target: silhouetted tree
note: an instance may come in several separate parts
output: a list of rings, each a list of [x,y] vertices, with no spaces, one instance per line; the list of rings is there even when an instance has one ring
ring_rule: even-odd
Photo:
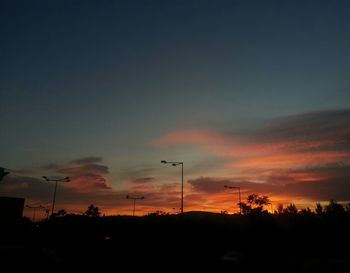
[[[345,211],[344,207],[340,204],[338,204],[334,199],[330,200],[329,204],[325,206],[325,212],[330,215],[338,215],[344,213]]]
[[[247,202],[253,207],[258,207],[270,204],[269,198],[266,196],[260,196],[257,194],[252,194],[247,197]]]
[[[158,210],[154,212],[152,212],[147,214],[147,216],[162,216],[169,215],[169,213],[159,210]]]
[[[85,215],[92,217],[98,217],[100,216],[100,212],[98,207],[93,205],[92,203],[88,208],[86,212],[85,211]]]
[[[0,167],[0,181],[7,175],[10,173],[11,172],[9,172],[4,168]]]
[[[324,210],[321,204],[320,203],[316,203],[316,206],[315,211],[317,215],[322,215],[324,212]]]
[[[46,218],[47,219],[49,219],[49,216],[50,210],[48,209],[45,210]]]
[[[243,202],[239,203],[240,206],[243,214],[246,215],[251,213],[252,211],[252,207],[249,205]]]
[[[277,207],[277,212],[278,214],[282,214],[283,212],[283,208],[284,210],[283,204],[278,204]]]
[[[350,203],[347,203],[345,206],[345,211],[348,213],[350,213]]]
[[[298,212],[298,210],[295,204],[292,203],[288,205],[283,211],[284,213],[289,214],[297,214]]]
[[[67,211],[63,209],[60,209],[56,214],[57,217],[64,216],[67,214]]]
[[[302,215],[309,216],[313,214],[313,213],[309,207],[305,208],[302,208],[299,213]]]
[[[270,200],[269,200],[268,196],[260,196],[257,194],[252,194],[247,197],[247,203],[243,202],[239,203],[239,204],[242,209],[242,213],[246,215],[246,214],[255,213],[260,213],[263,211],[263,207],[266,205],[270,204]]]

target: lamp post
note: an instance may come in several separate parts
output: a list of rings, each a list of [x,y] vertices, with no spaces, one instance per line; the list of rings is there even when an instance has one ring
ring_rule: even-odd
[[[53,181],[51,182],[55,182],[55,187],[54,191],[53,200],[52,206],[51,215],[53,215],[54,211],[56,196],[57,186],[57,182],[69,182],[70,180],[70,178],[68,177],[51,177],[43,176],[44,179],[48,182]]]
[[[46,208],[40,205],[38,206],[34,206],[26,205],[27,208],[33,209],[33,222],[35,222],[36,210],[38,209],[42,209]]]
[[[161,163],[166,164],[171,164],[172,166],[176,166],[181,165],[181,204],[180,211],[182,215],[184,211],[183,198],[183,162],[171,162],[164,160],[162,160]]]
[[[144,196],[138,197],[132,197],[128,195],[125,197],[128,199],[132,199],[133,201],[133,216],[135,216],[135,212],[136,200],[143,200],[144,198]]]
[[[230,189],[238,189],[239,198],[239,202],[240,214],[242,214],[242,209],[241,198],[240,187],[236,186],[226,186],[226,185],[223,187]]]

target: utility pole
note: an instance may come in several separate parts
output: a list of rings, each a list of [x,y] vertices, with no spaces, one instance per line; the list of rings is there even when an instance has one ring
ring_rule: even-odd
[[[233,189],[238,189],[239,200],[239,204],[240,214],[242,214],[242,210],[241,197],[240,187],[236,186],[226,186],[225,184],[224,188]]]
[[[53,215],[54,211],[55,203],[56,199],[57,183],[60,182],[69,182],[70,180],[70,178],[68,177],[51,177],[43,176],[44,179],[48,182],[53,181],[51,182],[55,182],[55,186],[52,205],[51,215]]]
[[[33,209],[33,222],[35,222],[36,210],[38,209],[42,209],[46,208],[40,205],[38,206],[34,206],[26,205],[27,208]]]
[[[136,200],[143,200],[144,198],[144,196],[138,197],[132,197],[128,195],[125,197],[128,199],[132,199],[133,201],[133,216],[135,216],[135,210],[136,204]]]
[[[181,214],[183,214],[184,210],[184,198],[183,200],[184,193],[183,188],[184,190],[184,185],[183,185],[184,180],[183,178],[184,174],[183,167],[184,163],[182,162],[169,162],[165,160],[162,160],[161,163],[166,164],[171,164],[172,166],[176,166],[181,165],[181,204],[180,211],[181,209]]]

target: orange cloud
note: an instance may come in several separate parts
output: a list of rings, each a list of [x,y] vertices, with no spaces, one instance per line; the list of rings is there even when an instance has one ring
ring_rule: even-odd
[[[180,145],[191,145],[210,152],[217,158],[223,158],[221,168],[217,168],[215,177],[222,177],[222,173],[231,174],[231,181],[252,181],[248,183],[260,182],[254,184],[253,189],[279,196],[283,196],[284,200],[290,199],[309,198],[317,201],[317,196],[323,200],[332,197],[350,200],[350,194],[348,190],[339,191],[335,188],[341,186],[350,189],[350,185],[341,183],[343,169],[347,167],[350,161],[350,110],[329,111],[299,115],[275,121],[258,130],[252,130],[248,133],[242,133],[238,132],[229,134],[204,130],[189,130],[170,133],[156,141],[159,147],[174,147]],[[213,200],[222,198],[217,196],[220,193],[211,191],[209,199]],[[217,181],[210,186],[215,188],[221,183]],[[202,201],[206,204],[211,202],[207,200]],[[245,187],[253,185],[245,183]],[[200,187],[193,187],[198,191]],[[308,192],[305,195],[302,191]],[[338,181],[333,184],[332,181]]]
[[[302,167],[313,165],[318,165],[327,163],[331,162],[344,161],[350,159],[350,152],[344,151],[317,151],[313,152],[309,152],[289,153],[288,152],[282,153],[278,153],[270,155],[264,155],[253,157],[255,158],[243,159],[232,164],[232,168],[235,168],[270,169],[293,168]]]
[[[182,144],[189,144],[208,145],[212,145],[215,143],[220,144],[231,143],[232,140],[220,134],[208,131],[201,131],[192,130],[188,131],[182,131],[169,134],[155,141],[156,144],[163,146],[168,146]]]
[[[100,189],[110,189],[108,179],[106,176],[109,172],[107,166],[96,164],[89,163],[89,164],[78,165],[76,166],[72,166],[58,170],[58,172],[70,177],[71,181],[63,184],[66,188],[74,188],[81,191],[92,191]]]
[[[224,190],[224,185],[240,186],[243,200],[249,193],[257,193],[269,195],[275,208],[278,203],[294,202],[303,205],[313,206],[316,201],[324,201],[333,198],[339,201],[350,201],[350,128],[350,110],[305,114],[275,121],[259,129],[242,132],[223,133],[210,130],[187,130],[170,133],[156,140],[153,144],[160,148],[174,149],[180,146],[193,146],[208,152],[210,165],[205,162],[197,162],[191,166],[191,162],[186,162],[185,176],[185,210],[203,210],[217,212],[224,210],[238,212],[238,197],[236,192]],[[64,208],[73,212],[82,212],[92,203],[100,207],[105,214],[132,214],[132,202],[125,198],[126,194],[133,194],[145,196],[137,205],[137,214],[141,215],[158,210],[174,213],[180,210],[180,184],[163,176],[159,178],[159,170],[153,166],[130,167],[120,173],[120,179],[123,185],[127,185],[129,189],[115,190],[108,185],[109,168],[101,163],[103,158],[91,156],[71,161],[67,166],[49,164],[45,168],[73,178],[70,183],[60,184],[58,189],[57,208]],[[26,176],[17,177],[8,176],[0,185],[0,191],[15,196],[26,196],[31,202],[40,201],[50,204],[53,191],[53,183],[46,183],[41,179]]]
[[[154,142],[154,144],[160,147],[169,147],[181,145],[195,145],[200,148],[208,150],[215,154],[222,155],[228,155],[238,152],[240,144],[239,140],[231,136],[229,137],[222,134],[209,131],[192,130],[188,131],[184,131],[174,132],[164,136]],[[237,150],[232,151],[233,147]]]

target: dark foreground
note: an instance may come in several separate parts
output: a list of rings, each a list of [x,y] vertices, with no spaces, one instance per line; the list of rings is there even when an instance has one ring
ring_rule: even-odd
[[[254,215],[246,216],[203,213],[188,213],[182,216],[178,215],[135,217],[102,217],[92,218],[84,216],[71,216],[59,217],[36,224],[24,218],[20,220],[1,222],[0,249],[1,268],[8,268],[7,272],[68,272],[168,272],[172,271],[185,272],[189,270],[197,272],[275,272],[350,272],[350,214],[338,215]]]

